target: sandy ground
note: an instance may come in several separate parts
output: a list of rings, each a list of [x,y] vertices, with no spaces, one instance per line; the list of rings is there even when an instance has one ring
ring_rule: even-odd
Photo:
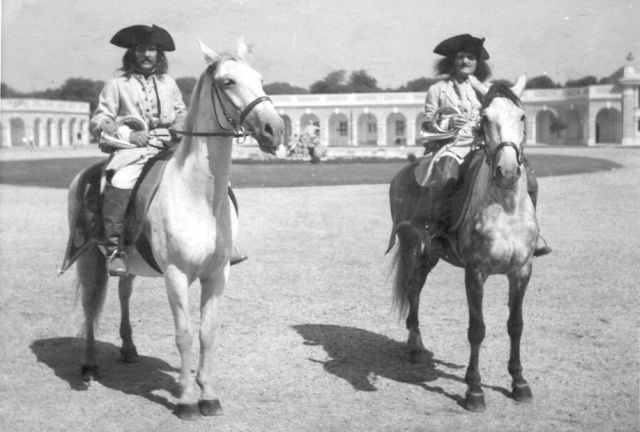
[[[459,405],[465,390],[467,310],[461,271],[442,263],[434,271],[422,295],[421,324],[430,359],[413,366],[404,361],[406,330],[391,309],[390,258],[383,255],[390,227],[386,185],[236,190],[241,206],[240,247],[252,257],[233,269],[225,295],[223,324],[217,346],[219,364],[215,373],[225,415],[183,423],[172,414],[179,358],[174,343],[173,325],[161,279],[139,279],[132,301],[134,335],[141,358],[137,364],[119,362],[118,310],[115,280],[111,284],[99,335],[102,376],[88,391],[77,390],[81,340],[73,337],[81,322],[81,311],[76,303],[73,272],[57,277],[66,239],[66,190],[0,185],[0,346],[0,423],[5,431],[185,431],[209,429],[222,431],[450,431],[465,429],[480,431],[639,431],[639,331],[637,282],[640,277],[640,175],[640,150],[616,148],[534,149],[532,151],[606,158],[625,166],[621,169],[591,174],[542,178],[539,208],[541,230],[555,250],[552,256],[537,260],[525,303],[525,331],[522,344],[524,373],[534,392],[534,402],[520,405],[505,395],[509,389],[506,280],[496,276],[488,281],[485,297],[486,336],[480,357],[487,404],[486,412],[472,415]],[[191,298],[196,326],[199,287],[195,284]]]

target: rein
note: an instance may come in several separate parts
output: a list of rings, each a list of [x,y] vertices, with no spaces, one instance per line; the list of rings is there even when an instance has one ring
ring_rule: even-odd
[[[214,79],[211,88],[211,97],[214,115],[217,124],[222,131],[218,132],[209,132],[187,131],[172,130],[175,134],[193,137],[223,137],[244,138],[256,134],[253,132],[247,132],[242,124],[251,111],[259,104],[267,101],[272,102],[268,96],[261,96],[255,99],[242,109],[236,105],[225,91],[220,89]],[[237,124],[224,107],[223,98],[239,113],[239,119]],[[222,115],[227,122],[232,126],[232,129],[224,127],[220,119],[220,115],[216,106],[216,99],[222,111]]]

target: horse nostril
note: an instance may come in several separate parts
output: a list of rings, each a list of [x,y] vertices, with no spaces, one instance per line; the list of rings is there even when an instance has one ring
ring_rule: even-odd
[[[518,165],[517,170],[517,176],[519,177],[521,174],[521,169]]]
[[[274,133],[273,129],[269,123],[267,123],[264,127],[264,131],[265,135],[272,136],[274,135]]]
[[[503,171],[502,173],[502,168],[499,166],[497,166],[495,172],[496,177],[500,177],[499,178],[504,176]]]

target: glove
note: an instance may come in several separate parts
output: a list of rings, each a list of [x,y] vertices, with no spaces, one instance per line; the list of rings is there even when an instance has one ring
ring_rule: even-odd
[[[147,145],[149,141],[149,137],[146,131],[134,131],[130,133],[129,138],[129,142],[139,147],[142,147]]]

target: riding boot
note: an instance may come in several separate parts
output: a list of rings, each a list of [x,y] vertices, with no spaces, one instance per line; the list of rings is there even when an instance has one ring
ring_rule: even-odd
[[[242,262],[248,259],[247,255],[240,253],[234,245],[230,259],[230,265],[234,265]],[[229,184],[228,190],[228,194],[235,209],[237,215],[239,215],[237,198],[230,185]]]
[[[108,270],[110,276],[125,276],[128,274],[127,259],[124,249],[124,229],[126,213],[132,191],[131,189],[120,189],[107,184],[105,188],[102,207],[105,239],[105,253],[108,260],[107,264]]]
[[[537,178],[531,169],[525,161],[525,170],[527,174],[528,193],[535,209],[537,204],[538,186]],[[544,256],[552,252],[552,249],[547,245],[542,236],[538,236],[538,242],[534,251],[534,257]],[[540,245],[539,241],[542,240],[544,244]]]

